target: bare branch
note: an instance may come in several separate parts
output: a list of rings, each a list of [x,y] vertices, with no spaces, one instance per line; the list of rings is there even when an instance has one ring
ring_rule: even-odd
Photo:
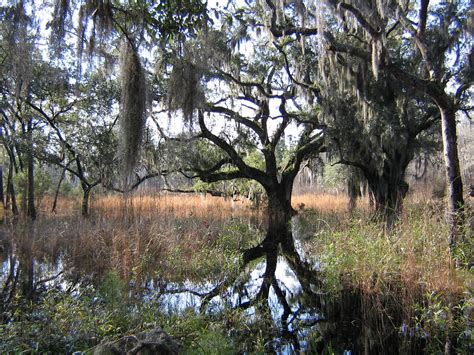
[[[208,112],[224,114],[235,121],[240,123],[251,129],[258,135],[260,139],[263,144],[268,138],[262,128],[256,122],[252,121],[248,118],[244,117],[240,115],[234,111],[224,107],[220,106],[216,106],[208,104],[205,110]]]
[[[246,164],[237,152],[231,145],[221,138],[213,134],[206,126],[203,111],[199,109],[198,116],[199,125],[202,133],[202,137],[207,139],[218,146],[220,148],[227,154],[231,161],[239,170],[239,172],[227,173],[223,173],[220,175],[214,175],[212,181],[219,181],[214,179],[221,177],[226,180],[230,180],[235,174],[235,178],[244,177],[256,180],[257,181],[264,186],[270,183],[267,176],[261,171]]]

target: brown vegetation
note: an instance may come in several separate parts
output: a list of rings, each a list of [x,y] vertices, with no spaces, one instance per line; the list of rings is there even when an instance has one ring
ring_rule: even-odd
[[[72,200],[59,200],[58,215],[47,213],[48,200],[43,202],[44,209],[34,228],[22,223],[1,227],[9,229],[6,235],[11,235],[15,248],[31,241],[31,248],[38,259],[56,259],[62,252],[68,256],[62,262],[71,263],[69,270],[81,270],[94,275],[100,275],[109,270],[114,270],[125,279],[135,280],[139,284],[146,279],[184,280],[201,278],[200,272],[215,272],[217,278],[219,271],[215,267],[224,256],[216,242],[223,234],[231,234],[230,238],[239,239],[235,252],[244,247],[257,244],[262,236],[262,229],[265,224],[259,211],[252,209],[250,203],[205,195],[180,195],[164,194],[153,196],[136,196],[131,199],[130,207],[131,219],[124,218],[124,202],[121,196],[105,196],[96,198],[93,203],[91,219],[83,219]],[[300,211],[308,237],[303,238],[307,255],[317,260],[331,257],[331,271],[348,274],[352,282],[370,293],[379,291],[396,279],[410,290],[458,293],[463,289],[463,278],[456,268],[446,240],[441,208],[435,202],[423,203],[416,198],[408,203],[402,220],[397,228],[389,233],[384,233],[377,224],[368,219],[368,206],[363,200],[357,212],[350,216],[347,212],[347,198],[343,196],[305,194],[293,198],[295,208]],[[255,230],[255,236],[244,236],[229,232],[229,227],[241,223],[251,225]],[[212,254],[214,265],[205,270],[196,266]]]

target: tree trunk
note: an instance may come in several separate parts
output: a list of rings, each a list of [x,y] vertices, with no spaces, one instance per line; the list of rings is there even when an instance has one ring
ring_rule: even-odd
[[[20,209],[22,217],[26,217],[27,216],[28,206],[28,178],[24,179],[25,178],[22,178],[20,186],[21,186],[21,195]],[[20,172],[24,172],[23,170]]]
[[[12,159],[10,156],[10,161],[7,180],[7,193],[11,202],[11,208],[12,212],[15,216],[19,215],[19,210],[17,205],[14,186],[13,181],[13,176],[14,162],[13,164]]]
[[[55,195],[51,212],[54,213],[56,213],[57,202],[60,188],[65,176],[66,170],[66,168],[65,167],[62,171],[61,175],[56,188]]]
[[[23,234],[20,239],[19,256],[19,261],[18,270],[20,273],[20,283],[23,297],[28,300],[32,300],[34,295],[34,265],[33,246],[33,242],[35,235],[35,227],[33,223],[29,223]]]
[[[27,201],[27,216],[33,220],[37,219],[36,218],[35,198],[34,185],[34,160],[32,155],[31,154],[28,158],[28,175],[27,190],[28,194]]]
[[[30,251],[22,255],[19,265],[21,282],[22,295],[28,300],[32,300],[34,291],[34,261]]]
[[[5,200],[3,184],[3,169],[1,165],[0,166],[0,199],[2,204],[5,210]]]
[[[286,186],[280,183],[267,188],[267,194],[268,200],[267,215],[268,221],[266,237],[260,245],[261,249],[265,255],[266,259],[266,267],[261,288],[258,295],[258,299],[263,300],[268,299],[269,291],[274,280],[278,254],[278,245],[286,243],[288,238],[292,239],[291,232],[291,219],[295,212],[291,206],[291,186]]]
[[[461,227],[463,223],[463,209],[464,205],[462,180],[458,155],[455,110],[451,108],[442,106],[438,104],[441,114],[443,149],[446,173],[447,191],[447,209],[446,213],[448,222],[450,227],[449,240],[449,244],[452,250],[456,247],[458,237],[461,232]]]
[[[28,162],[27,173],[28,177],[27,186],[27,216],[34,220],[36,219],[35,196],[34,187],[34,165],[33,142],[33,135],[32,137],[33,130],[32,123],[33,125],[32,119],[28,119],[27,132],[28,141],[29,145],[27,155]]]
[[[348,209],[349,213],[351,213],[355,210],[357,203],[357,199],[361,196],[360,187],[360,181],[358,177],[354,171],[350,171],[349,176],[347,180],[347,192],[349,199],[348,205]]]
[[[267,209],[268,221],[267,237],[271,238],[278,243],[282,242],[282,238],[286,235],[290,227],[291,218],[295,215],[295,212],[291,205],[292,186],[286,186],[280,183],[275,185],[272,189],[267,189],[268,205]]]
[[[81,213],[83,217],[89,217],[89,206],[90,192],[90,188],[88,187],[84,188],[83,186],[83,193],[82,206]]]
[[[404,181],[405,169],[399,167],[393,171],[387,171],[382,176],[372,177],[368,180],[370,189],[373,193],[375,204],[375,216],[384,221],[389,229],[393,227],[394,224],[399,217],[402,209],[403,200],[408,190],[408,184]]]

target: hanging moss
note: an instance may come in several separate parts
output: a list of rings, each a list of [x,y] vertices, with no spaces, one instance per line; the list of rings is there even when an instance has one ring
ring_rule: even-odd
[[[173,66],[168,85],[168,108],[172,111],[181,110],[188,123],[192,122],[192,117],[194,110],[202,107],[205,102],[204,90],[202,85],[202,81],[206,73],[214,69],[223,67],[227,69],[231,58],[231,51],[223,40],[222,34],[218,31],[202,31],[194,41],[190,41],[184,46],[182,55],[177,57],[174,61]]]
[[[181,109],[185,118],[189,121],[191,121],[194,109],[199,108],[204,101],[204,94],[200,82],[202,72],[197,65],[186,59],[178,59],[175,63],[170,78],[170,84],[168,94],[168,105],[171,110]]]
[[[121,148],[124,166],[124,178],[125,184],[128,184],[129,178],[133,172],[137,162],[145,124],[146,87],[144,73],[136,50],[127,40],[123,45],[121,51],[121,61],[120,65],[121,73],[121,113],[120,117],[121,127]]]

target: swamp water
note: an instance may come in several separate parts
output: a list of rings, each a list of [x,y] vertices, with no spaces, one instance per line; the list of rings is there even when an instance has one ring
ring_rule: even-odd
[[[436,341],[405,319],[403,306],[396,301],[382,296],[368,296],[354,288],[343,288],[336,293],[328,294],[323,288],[321,265],[314,261],[309,262],[300,246],[301,228],[293,228],[291,243],[273,250],[265,250],[265,257],[247,265],[243,270],[225,280],[207,280],[204,275],[200,281],[168,282],[151,277],[139,285],[132,281],[120,288],[133,303],[158,308],[161,316],[186,318],[193,314],[202,314],[211,319],[219,319],[222,323],[220,330],[238,352],[250,353],[256,350],[253,345],[234,344],[242,341],[255,345],[254,337],[261,345],[259,351],[282,354],[304,353],[327,354],[417,354],[425,352],[430,341]],[[13,244],[4,236],[1,249],[2,260],[0,277],[2,336],[14,334],[10,328],[14,326],[15,312],[23,305],[22,300],[28,299],[29,305],[44,301],[53,290],[55,295],[69,294],[72,300],[79,300],[87,294],[89,305],[99,302],[100,296],[91,296],[90,289],[101,289],[95,283],[94,276],[82,273],[79,266],[72,266],[66,253],[60,252],[49,260],[32,258],[29,248]],[[60,352],[71,352],[100,341],[95,334],[90,342],[76,343]],[[239,310],[239,316],[234,321],[247,324],[232,324],[232,319],[220,316],[230,310]],[[69,333],[61,336],[72,337],[78,334],[74,327],[80,327],[79,322],[69,325]],[[108,294],[108,298],[113,300],[119,309],[122,298]],[[31,308],[33,321],[36,316],[42,323],[40,311]],[[38,347],[33,340],[29,346],[29,350],[45,350]],[[267,267],[268,260],[276,260],[276,267]],[[134,312],[134,306],[127,307],[129,312]],[[116,292],[113,286],[108,292]],[[292,225],[298,225],[297,219]]]

